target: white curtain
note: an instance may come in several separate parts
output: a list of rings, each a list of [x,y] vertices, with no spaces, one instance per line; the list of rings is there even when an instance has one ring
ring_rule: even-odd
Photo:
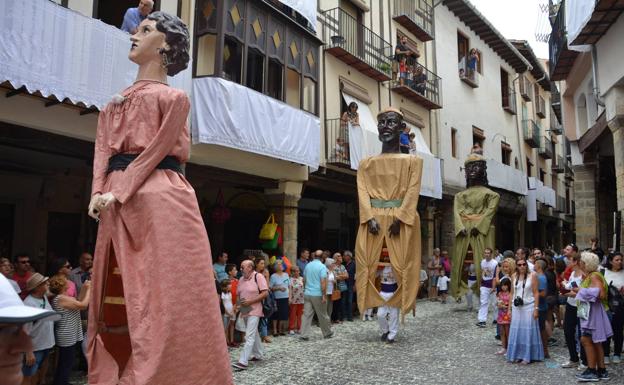
[[[528,191],[527,186],[526,177],[521,171],[496,160],[488,159],[487,162],[487,171],[489,186],[496,187],[510,191],[520,195],[527,195]]]
[[[310,23],[314,31],[316,32],[317,2],[319,1],[315,0],[278,0],[282,3],[292,8],[306,18]]]
[[[193,80],[192,138],[194,143],[210,143],[255,153],[308,166],[314,171],[318,169],[320,153],[320,122],[318,117],[248,88],[221,78],[206,77]]]
[[[127,58],[130,48],[129,35],[115,27],[60,6],[53,2],[40,0],[0,0],[0,82],[9,81],[15,89],[24,86],[31,93],[38,91],[45,97],[53,95],[60,100],[67,98],[73,103],[81,103],[101,109],[110,101],[112,95],[120,92],[134,82],[138,67]],[[190,91],[191,72],[190,68],[169,79],[170,86]]]
[[[343,92],[342,95],[347,105],[354,101],[358,106],[359,120],[360,126],[349,126],[349,143],[351,168],[357,171],[360,161],[364,158],[380,154],[381,150],[381,143],[378,138],[377,121],[366,103]],[[355,146],[355,152],[353,150]]]
[[[587,47],[585,46],[569,46],[575,40],[591,18],[597,1],[595,0],[574,0],[565,2],[565,24],[567,32],[567,41],[570,49],[575,49],[572,47]],[[587,49],[581,48],[576,50],[584,51]]]
[[[423,159],[423,170],[421,180],[421,188],[420,195],[426,196],[437,199],[442,199],[441,160],[432,154],[419,128],[411,124],[406,122],[406,124],[415,135],[414,141],[416,145],[416,149],[411,149],[410,153]]]

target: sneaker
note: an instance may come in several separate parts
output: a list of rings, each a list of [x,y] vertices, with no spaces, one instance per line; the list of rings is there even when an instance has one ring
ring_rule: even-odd
[[[329,334],[326,336],[323,337],[326,339],[328,339],[333,337],[334,336],[334,332],[332,331],[331,330],[330,334]]]
[[[385,341],[389,344],[391,344],[395,342],[395,340],[393,339],[388,339]]]
[[[591,371],[587,368],[583,373],[577,374],[576,377],[579,381],[580,382],[597,382],[600,380],[598,376],[595,372]]]
[[[492,325],[496,325],[497,324],[497,320],[495,318],[492,322]]]
[[[499,335],[495,335],[495,339],[497,340],[501,340],[501,336]]]
[[[390,333],[386,332],[381,335],[381,340],[382,342],[387,340],[388,334]]]
[[[580,364],[577,362],[572,361],[568,361],[560,366],[563,368],[574,368],[578,366]]]
[[[580,362],[577,368],[578,371],[583,371],[587,369],[588,367],[585,365],[581,363]]]
[[[597,373],[598,378],[601,380],[609,380],[610,378],[610,377],[607,370],[605,369],[599,369]]]
[[[301,341],[309,341],[309,337],[300,336],[299,339]]]
[[[237,363],[233,363],[232,366],[236,369],[241,370],[245,370],[249,367],[248,366],[243,364],[239,362],[235,362]]]
[[[611,364],[611,361],[609,356],[605,356],[604,359],[604,364],[607,365]]]
[[[253,357],[248,361],[255,362],[259,362],[263,360],[261,358]]]
[[[611,360],[611,361],[613,364],[617,364],[621,363],[621,359],[620,356],[614,355]]]
[[[475,325],[479,327],[484,328],[486,327],[486,322],[477,322]]]
[[[289,335],[295,335],[295,331],[294,330],[290,330],[289,333]]]

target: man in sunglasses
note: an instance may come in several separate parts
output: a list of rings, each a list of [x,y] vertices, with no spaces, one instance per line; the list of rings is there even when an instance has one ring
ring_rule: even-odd
[[[9,385],[20,384],[22,381],[22,365],[24,353],[32,350],[32,344],[31,339],[24,330],[24,325],[28,323],[40,320],[46,320],[55,321],[61,318],[56,312],[45,309],[32,307],[24,305],[8,281],[4,276],[0,275],[0,381],[0,385]]]
[[[29,294],[26,290],[28,280],[32,274],[29,255],[22,253],[16,255],[13,260],[14,264],[14,273],[12,279],[19,285],[21,292],[19,297],[23,300]]]

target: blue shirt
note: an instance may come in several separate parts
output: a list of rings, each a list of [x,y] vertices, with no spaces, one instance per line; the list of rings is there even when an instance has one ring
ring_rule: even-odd
[[[345,264],[345,267],[349,277],[346,281],[347,285],[347,287],[352,289],[353,288],[355,284],[355,280],[356,266],[354,261],[353,260],[349,263]]]
[[[296,262],[298,267],[300,271],[300,275],[303,276],[304,274],[305,269],[309,262],[310,261],[302,260],[300,257]]]
[[[213,266],[215,272],[217,277],[217,281],[220,282],[227,278],[228,278],[228,274],[225,271],[225,264],[215,263]]]
[[[400,135],[400,144],[405,146],[409,146],[410,143],[409,138],[409,134],[402,132]]]
[[[547,292],[547,279],[545,275],[543,274],[538,274],[538,289],[540,292],[543,291]],[[541,311],[546,311],[548,308],[545,297],[539,297],[539,302],[538,309]]]
[[[138,6],[134,8],[129,8],[126,12],[124,16],[122,25],[121,29],[127,32],[132,34],[134,29],[136,29],[139,25],[146,17],[146,16],[141,15],[140,10],[139,12]]]
[[[323,294],[321,288],[321,279],[327,279],[327,269],[323,263],[320,260],[316,259],[311,262],[307,264],[306,268],[304,273],[305,285],[304,295],[311,296],[316,296],[321,297]]]
[[[289,291],[290,279],[287,273],[282,273],[280,277],[276,272],[270,276],[269,287],[270,289],[281,288],[285,288],[285,291],[278,290],[272,291],[276,299],[284,299],[289,297]]]

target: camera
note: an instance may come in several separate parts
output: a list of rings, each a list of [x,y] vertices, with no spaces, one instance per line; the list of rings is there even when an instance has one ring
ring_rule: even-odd
[[[524,304],[523,298],[519,297],[516,297],[514,300],[513,305],[517,307],[523,306]]]

